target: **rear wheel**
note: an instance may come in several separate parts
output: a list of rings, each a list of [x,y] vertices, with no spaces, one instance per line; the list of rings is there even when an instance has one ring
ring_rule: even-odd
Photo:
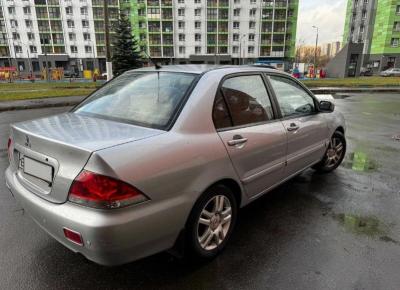
[[[330,172],[336,169],[340,165],[344,158],[346,150],[346,140],[344,134],[338,131],[336,131],[333,135],[330,141],[328,148],[322,161],[313,167],[313,168],[319,172],[325,173]]]
[[[200,198],[196,203],[191,213],[187,223],[187,244],[191,255],[200,258],[214,258],[218,253],[224,249],[232,233],[237,217],[237,202],[231,190],[227,187],[223,185],[215,185],[208,189]]]

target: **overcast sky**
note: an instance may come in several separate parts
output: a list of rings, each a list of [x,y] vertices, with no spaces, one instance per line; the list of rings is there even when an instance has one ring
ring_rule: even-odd
[[[331,42],[339,40],[340,41],[342,40],[345,18],[345,13],[347,0],[300,0],[297,30],[297,44],[315,44],[316,30],[311,27],[314,25],[318,26],[320,31],[319,35],[320,43]]]

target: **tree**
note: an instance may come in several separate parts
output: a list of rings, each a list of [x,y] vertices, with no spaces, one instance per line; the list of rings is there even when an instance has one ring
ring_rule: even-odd
[[[113,67],[113,72],[115,76],[117,76],[128,70],[144,66],[142,65],[138,44],[136,40],[132,35],[131,24],[129,19],[125,13],[121,12],[115,29],[115,36],[112,49],[113,53],[112,57]]]

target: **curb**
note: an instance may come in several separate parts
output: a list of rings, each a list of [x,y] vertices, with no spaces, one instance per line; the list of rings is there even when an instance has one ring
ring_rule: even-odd
[[[356,93],[400,93],[400,87],[398,88],[310,88],[311,91],[315,94],[327,94]]]
[[[0,102],[0,112],[11,111],[31,109],[47,108],[58,107],[62,107],[73,106],[78,104],[87,96],[77,96],[73,97],[68,97],[46,98],[40,99],[22,100],[12,101]]]

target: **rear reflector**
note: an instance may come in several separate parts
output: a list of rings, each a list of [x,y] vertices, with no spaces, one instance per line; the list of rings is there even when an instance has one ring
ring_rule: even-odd
[[[120,180],[88,171],[84,170],[77,177],[72,184],[69,193],[69,200],[76,203],[95,208],[109,209],[118,208],[142,202],[149,199],[141,192],[133,186]]]
[[[63,231],[66,238],[72,242],[81,246],[83,246],[83,241],[80,233],[76,232],[66,228],[63,228]]]
[[[12,139],[10,138],[9,137],[7,147],[9,160],[11,161],[11,157],[12,155],[11,153]]]

